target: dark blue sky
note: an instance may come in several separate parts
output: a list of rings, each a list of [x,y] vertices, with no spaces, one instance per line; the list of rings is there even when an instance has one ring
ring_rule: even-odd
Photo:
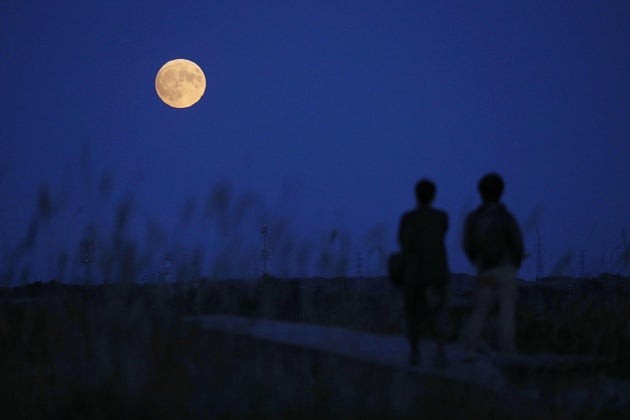
[[[414,205],[413,186],[420,177],[429,177],[439,185],[435,206],[448,211],[452,222],[447,241],[453,272],[472,272],[459,247],[462,216],[477,205],[476,181],[487,171],[499,171],[507,183],[504,199],[524,227],[527,250],[534,255],[526,261],[520,276],[530,279],[536,275],[536,227],[541,231],[546,273],[580,274],[580,252],[584,250],[586,272],[621,271],[614,263],[623,228],[630,231],[630,52],[630,8],[626,1],[272,2],[187,2],[135,1],[87,2],[6,0],[0,4],[0,134],[2,259],[18,265],[37,263],[28,275],[34,280],[55,269],[61,251],[70,254],[69,272],[76,271],[77,244],[89,222],[95,222],[105,248],[118,202],[133,196],[133,209],[126,233],[141,248],[149,235],[156,255],[171,249],[203,248],[206,274],[247,275],[260,269],[260,224],[272,225],[272,271],[299,274],[331,274],[316,261],[323,248],[349,256],[348,274],[353,274],[356,254],[363,252],[365,273],[383,272],[374,248],[381,243],[386,252],[395,249],[395,235],[400,214]],[[165,61],[183,57],[198,62],[207,77],[206,95],[191,109],[174,109],[162,104],[154,90],[154,76]],[[38,224],[37,242],[20,258],[13,256],[15,247],[26,237],[41,184],[49,189],[55,217]],[[111,196],[99,191],[99,183],[105,174],[113,174]],[[216,268],[219,258],[231,258],[230,268]],[[310,268],[300,271],[290,262],[300,258]],[[159,262],[149,262],[143,270],[152,271]]]

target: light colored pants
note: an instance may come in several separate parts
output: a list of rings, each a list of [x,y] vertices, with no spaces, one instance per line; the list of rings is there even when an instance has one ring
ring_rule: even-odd
[[[486,316],[497,299],[499,306],[499,321],[498,325],[499,351],[509,354],[516,351],[514,342],[515,328],[515,307],[517,292],[516,268],[507,264],[493,269],[479,271],[474,292],[472,312],[469,321],[469,327],[466,346],[468,352],[475,354],[477,352]]]

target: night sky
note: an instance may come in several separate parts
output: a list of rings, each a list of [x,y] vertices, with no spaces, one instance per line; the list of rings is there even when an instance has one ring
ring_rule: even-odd
[[[399,215],[414,206],[413,185],[424,176],[437,182],[436,207],[448,211],[451,223],[447,241],[451,271],[473,273],[460,247],[462,218],[479,203],[476,184],[487,171],[499,171],[506,181],[504,200],[522,225],[529,256],[519,275],[530,280],[536,276],[536,230],[541,235],[545,274],[579,275],[583,268],[588,273],[630,271],[616,262],[624,228],[630,236],[630,7],[628,1],[450,1],[446,2],[210,1],[189,2],[135,1],[84,2],[7,0],[0,3],[0,198],[0,256],[5,266],[30,267],[22,281],[54,278],[62,253],[69,255],[66,276],[79,272],[78,242],[90,231],[99,249],[116,246],[112,236],[120,203],[130,203],[124,236],[152,258],[140,271],[157,271],[164,252],[184,254],[199,247],[204,253],[203,275],[250,276],[261,270],[262,223],[270,225],[270,272],[280,275],[333,275],[335,263],[321,262],[322,248],[338,256],[348,276],[355,274],[360,254],[363,274],[384,274],[383,256],[395,249]],[[206,72],[206,94],[190,109],[171,109],[157,97],[153,81],[161,65],[178,57],[194,61]],[[38,193],[48,197],[37,211]],[[26,242],[28,250],[15,253]]]

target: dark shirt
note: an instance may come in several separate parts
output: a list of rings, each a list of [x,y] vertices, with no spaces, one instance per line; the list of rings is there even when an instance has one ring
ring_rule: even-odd
[[[401,218],[398,235],[398,240],[407,266],[416,273],[415,277],[420,281],[430,284],[442,284],[447,281],[449,274],[447,258],[444,240],[448,227],[448,215],[443,211],[428,207],[430,208],[418,208],[405,213]]]
[[[524,255],[524,249],[521,231],[515,218],[502,203],[496,202],[483,203],[466,217],[464,228],[463,248],[468,258],[478,269],[485,270],[495,268],[508,263],[519,269]]]

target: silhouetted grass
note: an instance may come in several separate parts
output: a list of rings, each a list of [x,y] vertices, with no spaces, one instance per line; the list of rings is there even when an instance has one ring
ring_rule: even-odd
[[[42,284],[3,291],[0,307],[0,368],[4,375],[0,387],[0,401],[15,418],[205,418],[219,415],[253,416],[257,413],[315,418],[348,415],[365,415],[382,410],[384,415],[395,411],[431,413],[431,418],[446,418],[462,409],[474,416],[501,418],[505,411],[490,393],[484,396],[484,405],[479,402],[484,390],[446,387],[433,383],[417,396],[417,406],[403,405],[404,391],[399,391],[400,402],[382,400],[383,385],[390,392],[410,379],[393,377],[385,386],[378,381],[391,377],[346,361],[294,352],[238,340],[227,336],[208,334],[180,321],[182,316],[196,313],[195,302],[199,296],[201,313],[231,313],[257,317],[319,323],[375,332],[400,333],[400,297],[395,289],[384,287],[385,293],[369,291],[385,279],[344,280],[327,279],[300,281],[268,278],[259,282],[231,281],[203,281],[196,290],[188,283],[157,285],[112,284],[105,286],[68,286],[60,284]],[[628,380],[628,315],[628,296],[618,293],[615,304],[592,293],[575,293],[556,304],[552,295],[540,293],[546,303],[539,311],[532,301],[519,307],[518,342],[522,351],[613,355],[617,358],[612,373]],[[562,404],[547,414],[565,414]],[[377,401],[369,409],[362,405],[363,399]]]
[[[372,373],[353,366],[345,377],[336,372],[337,362],[323,358],[319,373],[312,371],[312,357],[286,356],[267,348],[263,356],[252,353],[250,345],[227,342],[225,337],[212,336],[181,322],[181,315],[223,313],[331,325],[380,333],[402,334],[400,292],[386,284],[385,278],[342,279],[351,269],[350,257],[357,248],[380,269],[385,266],[387,230],[379,225],[357,240],[341,229],[332,228],[314,240],[299,237],[286,218],[274,215],[256,194],[237,194],[228,182],[219,182],[210,188],[205,201],[189,197],[172,227],[165,227],[149,217],[143,217],[132,196],[114,197],[114,174],[104,170],[96,186],[87,186],[96,211],[68,209],[66,201],[44,184],[38,192],[27,229],[17,244],[11,245],[0,274],[3,287],[45,279],[33,278],[36,264],[41,264],[42,249],[55,242],[55,233],[67,240],[57,249],[51,249],[50,273],[59,281],[3,291],[4,296],[25,298],[20,302],[9,300],[0,301],[0,402],[8,418],[213,418],[217,415],[255,415],[260,412],[292,417],[314,418],[380,414],[361,405],[364,401],[378,398],[384,387]],[[525,352],[589,353],[616,357],[614,374],[630,380],[630,298],[618,293],[613,301],[586,294],[572,296],[559,305],[542,295],[543,305],[519,306],[517,345]],[[480,390],[440,389],[421,395],[411,413],[421,412],[432,418],[449,418],[465,413],[471,416],[500,417],[492,399],[484,400]],[[263,223],[269,224],[273,271],[285,277],[319,274],[333,278],[316,280],[289,280],[267,277],[259,282],[219,281],[215,278],[258,277],[262,271],[260,253],[263,244],[258,232]],[[173,283],[166,283],[161,265],[165,252],[174,255]],[[79,242],[86,239],[96,244],[89,263],[79,262]],[[307,398],[303,406],[291,404],[297,377]],[[623,235],[619,263],[627,265],[628,246]],[[462,314],[453,317],[451,339],[455,339]],[[404,380],[393,379],[385,388],[396,391]],[[143,278],[155,279],[154,284],[140,286],[136,283]],[[68,230],[67,226],[76,219],[83,224]],[[76,283],[82,287],[62,286],[59,282]],[[191,249],[200,249],[198,257],[192,258]],[[347,404],[344,412],[336,404]],[[83,171],[91,170],[86,162]]]

